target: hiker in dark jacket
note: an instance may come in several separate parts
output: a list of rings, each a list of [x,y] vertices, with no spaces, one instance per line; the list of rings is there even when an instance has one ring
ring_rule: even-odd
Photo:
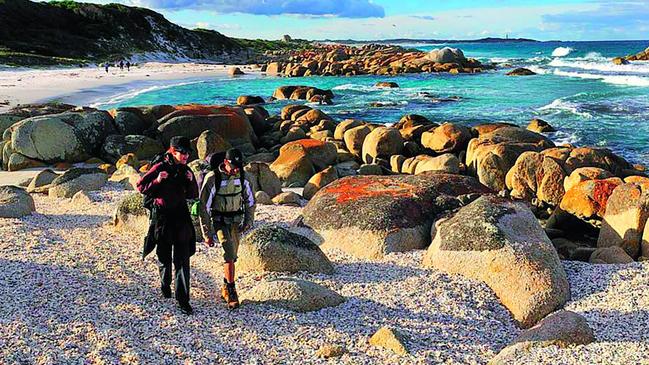
[[[187,163],[191,147],[189,139],[182,137],[175,137],[171,139],[169,150],[165,154],[163,160],[155,164],[151,168],[137,183],[138,191],[152,198],[151,219],[149,230],[145,243],[143,256],[148,255],[155,246],[158,259],[162,293],[165,298],[171,297],[171,286],[172,276],[171,265],[173,260],[175,271],[175,296],[182,312],[186,314],[192,314],[193,310],[189,302],[190,280],[190,258],[196,251],[196,236],[187,205],[186,199],[193,199],[198,197],[198,187],[193,172],[188,168]]]

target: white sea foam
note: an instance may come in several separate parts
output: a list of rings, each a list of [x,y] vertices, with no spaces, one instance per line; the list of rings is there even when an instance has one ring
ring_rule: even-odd
[[[649,74],[649,62],[644,62],[632,63],[625,65],[616,65],[608,60],[605,60],[601,62],[585,61],[561,59],[554,59],[549,64],[549,66],[570,68],[594,71],[609,72],[644,74]]]
[[[131,99],[139,95],[153,91],[160,90],[182,86],[201,82],[203,81],[194,81],[192,82],[185,82],[177,83],[166,85],[160,85],[152,86],[134,90],[129,92],[119,94],[112,97],[107,100],[106,99],[95,102],[90,104],[90,107],[98,108],[104,105],[111,104],[115,104],[127,100]]]
[[[561,113],[566,112],[585,118],[589,119],[593,117],[590,113],[579,110],[578,104],[568,101],[563,98],[558,98],[560,99],[556,99],[549,104],[542,107],[538,108],[538,111],[551,113],[552,114],[557,114]]]
[[[555,57],[564,57],[571,53],[573,50],[573,48],[569,47],[557,47],[554,51],[553,49],[552,56]]]
[[[530,65],[526,67],[526,68],[538,74],[548,74],[550,71],[539,66],[534,65]]]
[[[608,75],[596,74],[573,72],[563,71],[555,69],[553,74],[560,76],[576,78],[596,80],[600,80],[606,83],[618,85],[632,86],[649,87],[649,77],[622,75]]]
[[[551,138],[555,143],[557,145],[570,144],[574,145],[578,145],[581,139],[576,133],[563,131],[559,130],[552,134]]]
[[[332,88],[332,90],[344,90],[363,91],[372,91],[378,89],[372,86],[349,83],[347,84],[339,85]]]

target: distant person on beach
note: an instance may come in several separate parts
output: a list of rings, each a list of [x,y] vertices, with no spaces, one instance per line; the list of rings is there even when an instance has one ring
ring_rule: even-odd
[[[166,153],[157,158],[159,162],[153,164],[150,169],[137,183],[137,190],[145,195],[144,206],[151,209],[149,230],[144,245],[143,258],[155,249],[158,256],[162,295],[166,298],[171,298],[172,260],[175,268],[175,297],[182,313],[189,315],[194,312],[189,302],[190,282],[190,257],[196,252],[196,235],[186,200],[198,198],[198,187],[193,173],[187,165],[191,145],[188,138],[176,136],[171,139],[170,146]]]
[[[120,70],[123,71],[124,67],[124,61],[122,60],[120,60],[119,63]]]
[[[210,162],[212,171],[205,176],[201,189],[200,198],[199,220],[205,242],[208,247],[213,247],[215,234],[224,251],[224,283],[221,289],[221,295],[231,310],[239,306],[238,296],[235,285],[235,264],[238,252],[240,233],[250,228],[254,220],[255,203],[253,193],[249,182],[245,179],[243,165],[243,155],[239,149],[231,149],[226,152],[224,160],[213,157]]]
[[[126,64],[127,71],[130,71],[130,67],[131,65],[130,60],[129,62],[127,59]]]
[[[105,72],[107,73],[109,72],[110,62],[105,62],[104,66],[105,68]]]

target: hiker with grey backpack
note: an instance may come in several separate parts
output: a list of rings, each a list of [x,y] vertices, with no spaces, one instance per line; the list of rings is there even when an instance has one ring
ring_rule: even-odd
[[[254,219],[255,204],[254,197],[250,184],[245,178],[243,166],[243,155],[239,149],[229,149],[223,159],[212,157],[210,162],[211,170],[205,177],[200,190],[199,219],[202,232],[207,247],[214,247],[215,236],[224,249],[224,283],[221,289],[221,295],[231,310],[239,306],[238,296],[235,285],[235,264],[237,257],[240,235],[244,231],[252,227]]]

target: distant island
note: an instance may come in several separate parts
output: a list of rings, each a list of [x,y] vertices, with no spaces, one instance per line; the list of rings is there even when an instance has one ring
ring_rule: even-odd
[[[318,41],[319,42],[325,42],[345,44],[398,44],[402,43],[417,44],[444,43],[454,44],[455,43],[504,43],[509,42],[513,43],[522,42],[541,42],[537,40],[524,38],[505,38],[487,37],[487,38],[464,40],[436,39],[417,39],[401,38],[378,40],[354,40],[350,39],[344,40],[331,40],[327,39]]]

